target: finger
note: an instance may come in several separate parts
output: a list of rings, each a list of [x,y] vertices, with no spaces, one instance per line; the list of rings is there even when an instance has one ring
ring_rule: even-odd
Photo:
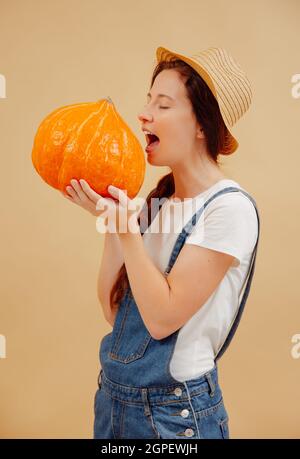
[[[66,194],[62,192],[62,195],[66,198],[72,200],[73,200],[73,198],[67,194]]]
[[[67,186],[66,189],[66,190],[68,194],[67,196],[66,194],[66,198],[74,203],[78,204],[76,205],[81,205],[81,201],[76,192],[71,186]]]
[[[73,188],[74,187],[68,186],[66,188],[66,192],[69,194],[65,196],[68,197],[72,197],[74,200],[77,196],[77,194]]]
[[[73,179],[69,181],[77,194],[80,200],[83,201],[87,200],[88,198],[84,191],[83,191],[81,186],[77,180],[75,179]]]
[[[113,195],[111,196],[117,197],[121,205],[125,207],[128,205],[129,199],[126,193],[122,190],[121,189],[111,185],[108,187],[108,191]]]
[[[90,186],[84,179],[80,179],[79,181],[82,187],[82,188],[89,198],[89,199],[95,203],[97,203],[98,200],[101,196],[93,190]]]

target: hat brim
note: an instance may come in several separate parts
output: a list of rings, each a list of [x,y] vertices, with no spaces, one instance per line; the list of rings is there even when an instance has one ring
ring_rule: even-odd
[[[162,61],[169,61],[175,57],[182,60],[192,67],[204,80],[218,102],[216,91],[214,84],[209,75],[203,67],[197,62],[190,58],[186,56],[172,51],[166,48],[162,47],[158,47],[156,50],[156,54],[157,62],[158,63]],[[223,120],[227,128],[231,138],[231,142],[232,146],[229,153],[232,153],[236,151],[239,145],[239,144],[235,137],[231,133],[229,128],[226,122],[223,117]]]

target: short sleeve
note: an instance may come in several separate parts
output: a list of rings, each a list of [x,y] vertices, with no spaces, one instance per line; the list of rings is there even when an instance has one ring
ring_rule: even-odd
[[[257,239],[258,231],[258,221],[256,211],[252,202],[244,194],[236,192],[222,195],[210,202],[201,215],[197,223],[192,229],[190,234],[186,240],[186,244],[193,244],[229,254],[236,258],[233,262],[233,266],[237,267],[243,260],[251,255]]]

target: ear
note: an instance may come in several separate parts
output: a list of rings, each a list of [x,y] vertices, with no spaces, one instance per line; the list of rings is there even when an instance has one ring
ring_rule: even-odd
[[[204,133],[204,131],[202,127],[198,127],[197,130],[197,138],[205,138]]]

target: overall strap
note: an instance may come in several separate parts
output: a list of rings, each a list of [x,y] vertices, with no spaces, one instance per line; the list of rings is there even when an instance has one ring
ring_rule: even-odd
[[[168,265],[164,273],[166,275],[170,272],[180,252],[184,245],[186,239],[190,234],[204,210],[209,204],[212,201],[221,195],[233,192],[241,192],[250,199],[256,211],[258,222],[258,235],[256,243],[253,252],[255,251],[258,243],[260,228],[260,222],[259,215],[256,204],[255,200],[245,191],[237,187],[230,186],[222,189],[217,192],[207,199],[205,203],[198,210],[187,223],[183,228],[176,241],[171,255],[169,261]]]
[[[156,215],[160,210],[165,201],[169,200],[166,196],[162,198],[151,198],[151,204],[149,209],[147,203],[148,202],[145,202],[139,214],[140,224],[140,231],[141,235],[143,235],[147,229],[148,229],[155,218]],[[148,223],[149,219],[150,221],[148,225]],[[145,228],[144,232],[143,228]]]

